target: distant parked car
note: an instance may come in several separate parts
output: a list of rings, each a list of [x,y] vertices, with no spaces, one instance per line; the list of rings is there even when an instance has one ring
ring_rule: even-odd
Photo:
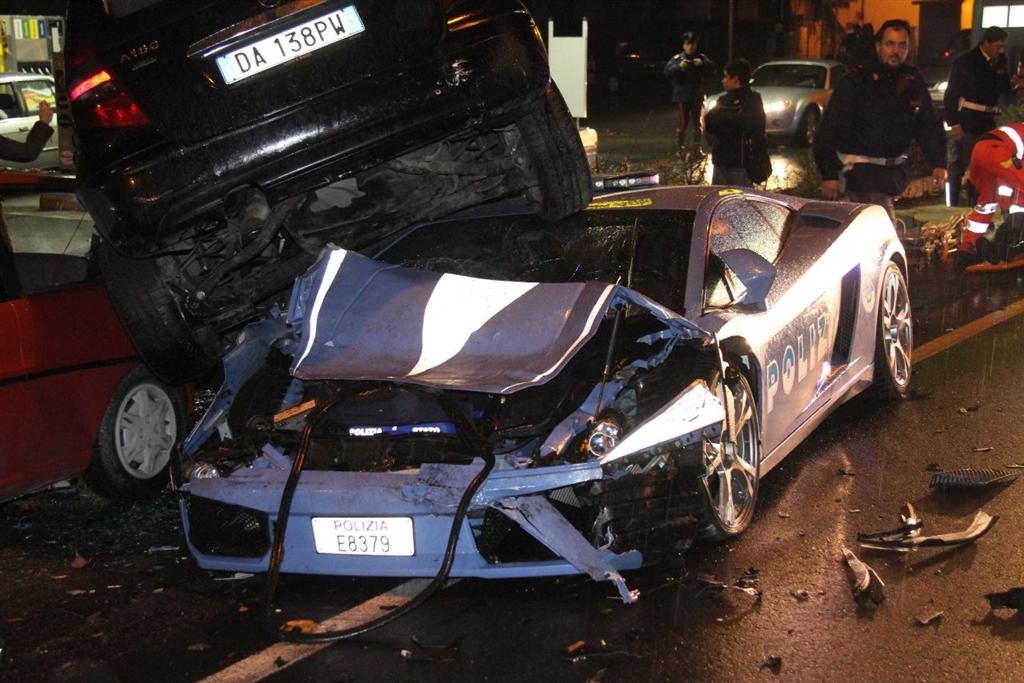
[[[837,61],[825,60],[781,60],[764,63],[752,73],[751,88],[762,97],[767,121],[766,132],[770,138],[785,138],[793,140],[796,144],[808,146],[812,144],[823,112],[837,83],[847,72],[846,66]]]
[[[44,101],[55,104],[55,89],[53,77],[47,75],[14,73],[0,73],[0,135],[19,141],[25,141],[30,130],[38,118],[39,105]],[[58,164],[58,146],[56,133],[47,143],[39,157],[34,162],[22,163],[0,160],[0,167],[21,168],[56,168]]]
[[[166,480],[172,446],[185,435],[187,398],[182,390],[165,385],[152,377],[123,331],[103,285],[83,255],[62,253],[69,240],[58,238],[72,221],[60,220],[52,234],[35,219],[30,240],[23,231],[11,236],[5,221],[0,223],[0,502],[82,474],[92,489],[109,497],[138,498],[159,490]],[[13,187],[46,189],[68,181],[58,177],[9,172],[0,174],[0,187],[9,197]]]

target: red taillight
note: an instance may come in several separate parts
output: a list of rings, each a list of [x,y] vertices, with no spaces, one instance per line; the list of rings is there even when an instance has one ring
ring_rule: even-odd
[[[112,80],[111,75],[106,70],[102,70],[86,79],[81,82],[72,89],[71,94],[72,101],[79,99],[83,95],[97,87]]]
[[[102,70],[77,83],[71,90],[71,98],[74,103],[77,123],[82,126],[94,128],[116,128],[148,126],[150,122],[147,116],[107,70]]]

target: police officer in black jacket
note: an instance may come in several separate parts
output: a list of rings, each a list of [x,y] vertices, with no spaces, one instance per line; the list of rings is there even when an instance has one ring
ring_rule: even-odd
[[[766,144],[766,119],[760,95],[749,88],[751,69],[749,64],[744,58],[726,64],[722,81],[725,91],[718,99],[714,107],[705,114],[705,124],[712,146],[713,184],[752,186],[746,167],[746,155],[756,148],[763,149]]]
[[[685,140],[685,129],[691,124],[699,140],[701,133],[701,112],[705,96],[702,82],[704,77],[714,71],[715,65],[706,55],[697,50],[698,36],[692,32],[683,33],[683,51],[670,58],[664,68],[664,75],[672,83],[672,101],[677,104],[679,119],[677,134],[677,146],[682,147]]]
[[[937,191],[945,179],[945,136],[920,73],[906,62],[909,50],[910,26],[904,20],[887,20],[876,34],[876,60],[861,68],[852,70],[838,85],[825,111],[814,145],[815,160],[823,178],[822,191],[826,199],[835,200],[840,192],[840,177],[845,179],[845,192],[850,201],[881,204],[895,221],[893,200],[905,189],[907,182],[907,151],[912,140],[917,140],[932,171],[934,186]]]
[[[1000,113],[997,106],[1000,96],[1010,93],[1021,81],[1016,75],[1010,77],[1004,54],[1008,33],[1000,27],[988,27],[983,33],[979,45],[957,58],[953,64],[943,101],[945,119],[951,130],[951,135],[956,144],[950,155],[948,204],[958,206],[962,176],[970,165],[971,153],[980,136],[996,127],[996,115]],[[968,196],[968,205],[974,205],[973,197]]]

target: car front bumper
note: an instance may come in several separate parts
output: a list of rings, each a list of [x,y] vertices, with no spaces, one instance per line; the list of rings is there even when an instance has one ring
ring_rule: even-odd
[[[291,573],[356,576],[431,577],[439,572],[459,501],[480,466],[425,464],[419,470],[381,473],[310,471],[300,474],[288,522],[281,571]],[[450,577],[507,578],[554,576],[583,573],[616,583],[624,599],[630,595],[618,572],[641,567],[644,557],[637,549],[619,553],[595,547],[553,506],[545,494],[604,478],[602,466],[597,462],[518,470],[494,470],[478,491],[462,524]],[[181,510],[188,546],[200,567],[211,570],[261,572],[268,571],[271,530],[275,528],[280,496],[289,472],[283,469],[242,470],[225,479],[202,479],[183,484]],[[313,529],[313,517],[407,517],[413,520],[415,550],[412,556],[341,555],[317,552]],[[559,558],[509,562],[489,561],[478,548],[483,512],[488,508],[500,511],[552,551]],[[239,527],[231,512],[245,514],[252,542],[249,557],[218,555],[215,538],[223,539]]]

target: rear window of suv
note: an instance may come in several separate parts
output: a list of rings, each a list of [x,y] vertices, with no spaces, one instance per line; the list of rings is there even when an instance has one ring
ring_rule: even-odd
[[[103,0],[107,14],[118,18],[127,16],[147,7],[157,4],[163,0]]]

